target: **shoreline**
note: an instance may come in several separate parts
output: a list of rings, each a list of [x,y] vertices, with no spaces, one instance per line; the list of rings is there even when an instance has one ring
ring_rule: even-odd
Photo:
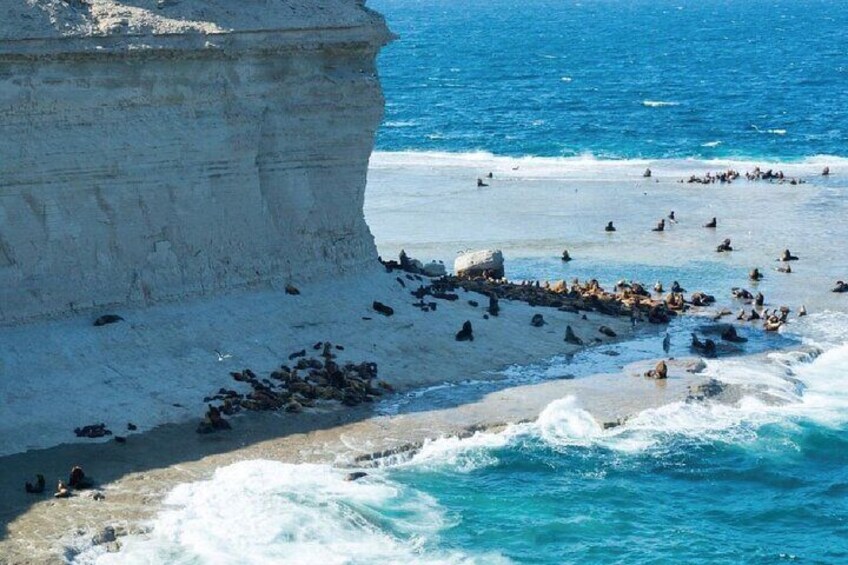
[[[1,514],[5,532],[0,547],[10,563],[41,562],[64,551],[57,539],[80,528],[92,532],[107,525],[118,508],[130,507],[133,524],[154,510],[146,502],[160,499],[172,485],[195,478],[226,462],[276,452],[280,458],[336,460],[322,445],[337,442],[346,429],[337,426],[358,422],[361,438],[382,437],[387,416],[374,416],[369,405],[314,410],[310,413],[260,412],[231,420],[234,430],[204,435],[194,432],[207,406],[204,398],[222,387],[239,387],[228,374],[252,366],[261,377],[287,361],[290,354],[322,340],[343,345],[338,362],[377,362],[380,379],[402,392],[445,383],[504,378],[498,371],[580,351],[583,347],[563,341],[567,325],[589,342],[609,344],[628,339],[634,332],[629,319],[590,312],[585,320],[582,314],[502,299],[500,316],[485,318],[485,305],[471,306],[469,299],[482,303],[479,294],[462,290],[457,301],[438,300],[437,311],[423,311],[415,306],[416,298],[396,281],[397,273],[377,272],[337,280],[303,285],[295,297],[271,289],[237,293],[207,299],[114,311],[125,320],[99,328],[91,325],[94,314],[0,329],[6,348],[0,366],[8,416],[0,420],[4,438],[0,495],[8,503]],[[66,501],[51,498],[57,480],[64,479],[73,465],[81,465],[103,490],[107,500],[95,501],[86,493]],[[110,438],[74,440],[73,428],[100,422],[127,438],[124,444]],[[444,434],[460,430],[451,416],[441,424],[413,425],[403,444],[425,440],[435,428]],[[474,414],[468,425],[500,423],[529,418],[554,397],[546,397],[518,417],[489,421],[490,415],[505,413],[500,409]],[[47,478],[46,495],[26,495],[22,486],[40,472]],[[466,320],[473,320],[475,341],[457,342],[454,335]],[[375,299],[393,306],[394,314],[387,318],[371,309]],[[542,327],[531,326],[532,315],[542,313],[547,323]],[[124,434],[126,422],[135,422],[138,432]],[[614,329],[616,338],[598,332],[601,325]],[[373,451],[393,448],[386,443]]]
[[[634,363],[618,374],[601,374],[578,379],[552,380],[500,389],[473,400],[458,399],[457,406],[389,415],[375,414],[371,406],[304,412],[291,419],[270,411],[234,418],[232,430],[206,436],[195,434],[193,423],[167,424],[139,435],[124,445],[114,443],[70,444],[4,457],[0,466],[0,484],[13,485],[19,468],[47,467],[49,472],[62,472],[64,462],[73,459],[102,481],[94,491],[81,491],[69,500],[55,500],[48,494],[35,498],[39,501],[10,521],[6,515],[7,536],[0,544],[0,551],[8,563],[64,562],[65,558],[84,547],[107,527],[113,527],[119,534],[144,534],[146,522],[158,513],[164,496],[178,484],[206,479],[219,467],[249,459],[268,459],[290,463],[325,463],[341,469],[372,467],[386,461],[409,458],[425,441],[451,436],[466,437],[480,431],[496,431],[510,424],[533,421],[552,400],[574,395],[581,406],[592,414],[604,429],[642,411],[686,399],[692,387],[704,382],[703,377],[685,370],[694,364],[694,359],[671,362],[668,381],[655,381],[641,376],[649,362]],[[95,501],[92,493],[101,492],[105,498]],[[120,540],[109,549],[119,550]]]

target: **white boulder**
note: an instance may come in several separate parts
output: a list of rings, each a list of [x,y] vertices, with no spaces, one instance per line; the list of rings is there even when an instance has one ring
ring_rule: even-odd
[[[454,270],[457,276],[462,277],[471,277],[482,276],[485,274],[491,278],[502,278],[504,275],[504,261],[502,252],[499,250],[482,250],[478,251],[465,253],[457,257],[454,264]]]

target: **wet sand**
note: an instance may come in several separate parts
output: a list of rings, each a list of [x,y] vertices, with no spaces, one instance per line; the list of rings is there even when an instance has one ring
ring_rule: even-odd
[[[132,436],[126,444],[110,443],[66,445],[5,457],[0,468],[0,495],[6,503],[3,516],[7,532],[0,546],[3,563],[30,563],[59,562],[76,547],[82,547],[107,526],[113,526],[121,533],[139,533],[144,531],[144,521],[154,516],[164,495],[179,483],[208,478],[217,467],[248,459],[270,459],[293,463],[315,462],[360,468],[379,464],[380,458],[390,453],[410,453],[426,439],[465,434],[506,424],[532,420],[553,400],[571,394],[602,423],[615,423],[643,410],[686,398],[689,385],[701,382],[702,378],[686,371],[687,361],[672,363],[668,381],[656,381],[640,376],[650,362],[627,367],[622,373],[512,387],[475,398],[457,397],[457,406],[435,410],[415,411],[389,416],[374,415],[371,405],[348,408],[336,407],[294,415],[275,413],[251,413],[232,419],[233,430],[209,435],[197,435],[192,424],[163,425],[149,432]],[[39,469],[49,477],[66,475],[71,464],[81,464],[99,483],[98,491],[106,497],[96,501],[91,490],[65,500],[55,500],[49,495],[25,495],[21,486],[21,469]]]

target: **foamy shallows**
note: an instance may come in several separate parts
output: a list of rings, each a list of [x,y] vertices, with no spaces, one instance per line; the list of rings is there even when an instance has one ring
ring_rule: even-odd
[[[736,385],[742,391],[735,402],[679,402],[641,412],[617,428],[604,430],[573,395],[551,401],[534,422],[510,425],[500,432],[479,432],[468,438],[447,437],[426,442],[415,454],[375,469],[358,481],[343,480],[348,471],[321,465],[293,465],[267,461],[246,461],[218,470],[210,480],[178,486],[167,498],[148,535],[128,540],[117,555],[93,548],[77,557],[79,563],[353,563],[642,562],[733,563],[797,558],[813,562],[837,563],[848,555],[845,525],[848,514],[848,394],[844,393],[848,368],[848,332],[819,331],[833,322],[832,314],[812,315],[801,329],[811,336],[828,335],[827,342],[807,338],[805,347],[709,362],[705,374]]]

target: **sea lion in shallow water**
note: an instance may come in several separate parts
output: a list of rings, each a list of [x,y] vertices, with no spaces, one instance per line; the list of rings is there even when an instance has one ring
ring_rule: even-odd
[[[456,341],[474,341],[473,330],[472,325],[470,321],[464,321],[462,328],[455,336]]]
[[[720,253],[723,252],[729,252],[733,251],[733,249],[731,245],[731,240],[727,237],[722,243],[717,246],[716,251]]]
[[[32,494],[39,494],[44,492],[45,486],[45,477],[41,474],[37,474],[35,485],[28,482],[25,483],[25,492]]]
[[[566,249],[562,251],[561,259],[564,263],[565,262],[571,261],[572,259],[567,249]]]
[[[779,260],[785,262],[798,260],[797,256],[792,255],[789,249],[785,249]]]
[[[577,337],[570,325],[567,325],[564,340],[569,343],[577,345],[583,345],[583,341],[581,338]]]
[[[614,232],[617,230],[616,229],[613,224],[613,221],[609,221],[605,229],[606,232]]]
[[[652,231],[657,232],[663,232],[665,227],[665,219],[661,219],[658,223],[656,227],[652,229]]]
[[[717,221],[716,217],[713,217],[711,221],[704,225],[705,228],[716,228],[717,226]]]
[[[838,281],[837,281],[833,289],[832,288],[832,292],[837,293],[843,293],[848,292],[848,284],[840,280]]]
[[[762,280],[765,276],[757,269],[759,268],[754,268],[749,274],[749,279],[752,281],[758,281]]]
[[[655,368],[648,371],[645,374],[646,377],[661,380],[667,379],[668,368],[664,360],[660,360],[656,365]]]

